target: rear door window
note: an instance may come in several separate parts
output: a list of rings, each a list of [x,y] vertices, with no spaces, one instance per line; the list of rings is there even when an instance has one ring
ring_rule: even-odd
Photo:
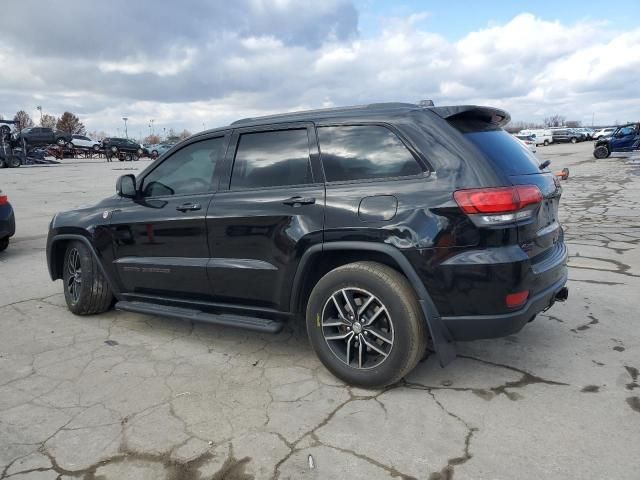
[[[327,181],[346,181],[408,176],[421,173],[422,169],[412,154],[394,132],[383,126],[375,125],[361,126],[339,126],[321,127],[317,129],[323,167]]]
[[[232,170],[231,185],[232,190],[308,184],[313,183],[310,161],[308,133],[305,129],[282,130],[241,134],[239,139]]]

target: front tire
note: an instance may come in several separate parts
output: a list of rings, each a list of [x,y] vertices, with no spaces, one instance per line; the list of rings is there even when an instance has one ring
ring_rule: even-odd
[[[66,146],[64,145],[68,142],[63,138],[59,138],[56,140],[56,144],[60,146]]]
[[[1,252],[7,249],[9,245],[9,237],[4,237],[6,238],[0,239],[0,252]]]
[[[9,168],[17,168],[21,166],[21,161],[19,157],[14,155],[15,156],[11,156],[7,161],[8,162],[7,165]]]
[[[596,159],[603,159],[609,157],[610,153],[609,149],[606,146],[602,145],[595,148],[593,154]]]
[[[95,258],[87,246],[81,242],[71,242],[67,248],[64,259],[63,270],[64,292],[66,302],[70,311],[77,315],[87,315],[105,312],[110,308],[113,298],[111,290],[106,279],[100,270]]]
[[[314,287],[309,298],[306,315],[307,331],[312,347],[325,367],[337,377],[350,384],[368,388],[380,388],[397,382],[414,368],[424,353],[427,340],[425,321],[416,296],[407,279],[395,270],[385,265],[373,262],[357,262],[339,267],[326,274]]]
[[[577,138],[575,137],[571,137],[570,142],[573,144],[577,143]]]
[[[548,146],[549,145],[549,141],[548,140],[544,140],[544,141],[543,145],[546,146]]]

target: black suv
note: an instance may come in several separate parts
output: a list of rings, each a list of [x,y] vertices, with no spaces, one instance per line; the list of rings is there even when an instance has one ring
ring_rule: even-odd
[[[31,128],[26,128],[14,134],[14,139],[16,142],[24,139],[24,140],[28,147],[56,144],[63,146],[71,142],[72,136],[70,133],[43,127],[29,127]]]
[[[565,128],[561,129],[553,129],[552,132],[553,143],[564,143],[568,142],[575,143],[585,140],[585,135],[582,133],[569,128]]]
[[[119,177],[116,195],[88,208],[57,214],[51,223],[46,250],[51,279],[63,279],[68,309],[77,314],[93,314],[109,310],[115,296],[117,309],[247,328],[264,332],[278,332],[287,320],[304,316],[312,347],[326,367],[346,382],[370,387],[392,384],[409,372],[423,356],[429,340],[443,365],[455,357],[454,341],[512,335],[543,310],[567,296],[567,252],[558,220],[559,184],[548,170],[541,171],[535,157],[501,128],[510,118],[503,110],[477,106],[421,107],[411,104],[377,104],[365,106],[294,113],[239,121],[227,127],[200,133],[182,142],[139,174]]]
[[[131,139],[110,137],[111,138],[104,138],[101,144],[108,158],[116,155],[121,161],[128,160],[126,161],[136,160],[148,152],[140,144]]]

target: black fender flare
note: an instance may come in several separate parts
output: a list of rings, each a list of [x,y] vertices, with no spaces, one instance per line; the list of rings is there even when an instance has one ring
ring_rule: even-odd
[[[395,261],[402,271],[415,291],[426,321],[440,365],[444,367],[456,358],[455,343],[452,336],[442,321],[439,313],[430,295],[411,264],[405,256],[396,248],[390,245],[381,243],[361,241],[339,241],[314,245],[304,252],[301,258],[293,280],[292,291],[290,302],[290,311],[294,312],[299,299],[303,279],[307,273],[307,266],[314,255],[328,251],[344,251],[353,250],[379,252],[387,255]]]
[[[52,280],[56,281],[54,268],[53,248],[56,243],[60,241],[66,241],[73,240],[80,241],[85,244],[95,259],[112,292],[116,299],[121,300],[121,295],[119,289],[104,267],[103,263],[89,239],[82,235],[78,234],[57,234],[48,241],[47,250],[47,262],[50,276]]]

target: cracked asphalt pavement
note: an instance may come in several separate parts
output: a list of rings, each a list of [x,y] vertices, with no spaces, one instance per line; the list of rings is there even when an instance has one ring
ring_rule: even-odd
[[[590,143],[539,148],[538,157],[552,159],[554,171],[568,165],[572,174],[564,186],[561,214],[570,250],[570,299],[542,314],[518,334],[501,339],[458,344],[459,358],[443,370],[430,356],[396,387],[376,392],[349,387],[330,375],[312,354],[303,327],[294,326],[275,336],[115,311],[93,317],[76,317],[65,308],[61,282],[50,282],[45,265],[45,235],[52,214],[111,195],[118,175],[144,167],[146,163],[107,163],[95,160],[67,160],[55,167],[26,167],[0,171],[0,185],[15,206],[18,231],[8,250],[0,254],[0,479],[24,480],[83,479],[376,479],[380,478],[465,479],[615,478],[640,479],[640,334],[638,308],[640,285],[640,157],[593,160]]]

